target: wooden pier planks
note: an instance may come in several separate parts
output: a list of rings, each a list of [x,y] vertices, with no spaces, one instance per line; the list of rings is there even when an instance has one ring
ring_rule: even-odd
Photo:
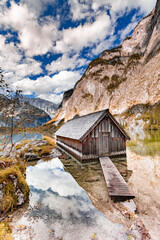
[[[109,194],[111,198],[120,197],[127,198],[125,199],[130,199],[135,197],[129,188],[127,184],[117,169],[114,165],[109,157],[99,157],[101,165],[104,175],[107,185]]]

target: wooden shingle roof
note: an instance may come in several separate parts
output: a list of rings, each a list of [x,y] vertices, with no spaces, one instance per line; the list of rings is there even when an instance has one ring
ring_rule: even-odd
[[[108,115],[117,126],[123,134],[127,139],[130,139],[126,132],[123,130],[119,124],[111,114],[110,114],[108,109],[107,109],[89,114],[79,117],[72,119],[66,122],[55,134],[57,136],[74,139],[82,141],[95,127],[104,117],[106,115]]]

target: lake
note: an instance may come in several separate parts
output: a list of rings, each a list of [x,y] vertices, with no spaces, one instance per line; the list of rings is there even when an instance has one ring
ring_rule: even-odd
[[[23,215],[16,223],[16,225],[24,224],[27,228],[22,231],[14,229],[14,235],[16,240],[26,239],[45,240],[53,239],[74,240],[78,240],[97,239],[101,240],[112,239],[128,239],[129,231],[120,224],[111,222],[119,222],[119,216],[114,209],[109,199],[105,182],[103,178],[103,174],[99,163],[80,165],[70,159],[61,161],[57,158],[47,161],[40,161],[34,166],[27,166],[26,178],[31,190],[29,204],[29,208],[25,211]],[[160,197],[160,134],[158,131],[144,132],[142,134],[137,134],[131,137],[132,140],[127,145],[127,159],[112,159],[123,176],[128,180],[128,184],[136,196],[135,201],[137,208],[138,215],[143,221],[153,240],[159,239],[160,233],[160,205],[159,201]],[[94,175],[95,180],[91,181]]]
[[[17,133],[13,134],[12,140],[14,144],[15,143],[16,143],[20,141],[26,139],[24,140],[28,140],[33,139],[31,140],[38,139],[42,139],[42,135],[41,133],[33,132],[27,132],[23,133]],[[5,134],[2,132],[0,132],[0,145],[1,147],[4,141],[10,142],[10,136],[6,134],[6,137]]]

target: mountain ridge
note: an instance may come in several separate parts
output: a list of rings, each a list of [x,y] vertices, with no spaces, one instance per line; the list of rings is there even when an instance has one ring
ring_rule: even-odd
[[[51,118],[45,111],[34,106],[26,102],[19,103],[17,102],[14,112],[14,121],[18,123],[18,121],[20,121],[27,126],[33,127],[34,126],[40,126],[47,122],[47,121],[51,120]],[[5,96],[6,95],[0,94],[0,100],[1,106],[3,106],[1,110],[3,112],[3,108],[5,108],[5,106],[9,105],[9,103],[10,99]],[[5,114],[1,113],[0,114],[0,127],[7,127],[10,125],[9,121],[8,119],[8,123],[9,125],[6,125],[5,116]],[[5,102],[4,106],[3,107],[4,100]]]
[[[32,98],[21,95],[20,98],[19,96],[21,102],[29,102],[29,104],[34,106],[35,107],[43,110],[44,111],[52,118],[54,117],[57,111],[58,107],[59,104],[56,104],[50,101],[42,99],[37,97],[38,98]]]
[[[113,49],[103,51],[98,58],[92,61],[81,78],[76,84],[71,95],[68,99],[63,99],[61,107],[58,110],[56,116],[53,120],[54,121],[65,118],[65,121],[72,118],[78,114],[83,115],[107,108],[109,108],[112,114],[120,114],[136,104],[148,104],[146,103],[154,104],[160,100],[160,76],[159,72],[160,66],[160,9],[160,0],[158,0],[155,9],[147,16],[141,20],[135,28],[131,37],[126,38],[121,45]]]

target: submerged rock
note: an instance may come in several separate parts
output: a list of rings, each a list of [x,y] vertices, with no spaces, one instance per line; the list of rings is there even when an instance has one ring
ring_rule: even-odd
[[[26,161],[30,161],[39,160],[40,158],[37,154],[33,153],[26,153],[24,154],[24,158]]]
[[[100,179],[96,177],[93,177],[86,179],[85,182],[91,182],[89,183],[100,181]]]
[[[51,155],[53,158],[58,157],[62,155],[60,151],[54,148],[51,152]]]

